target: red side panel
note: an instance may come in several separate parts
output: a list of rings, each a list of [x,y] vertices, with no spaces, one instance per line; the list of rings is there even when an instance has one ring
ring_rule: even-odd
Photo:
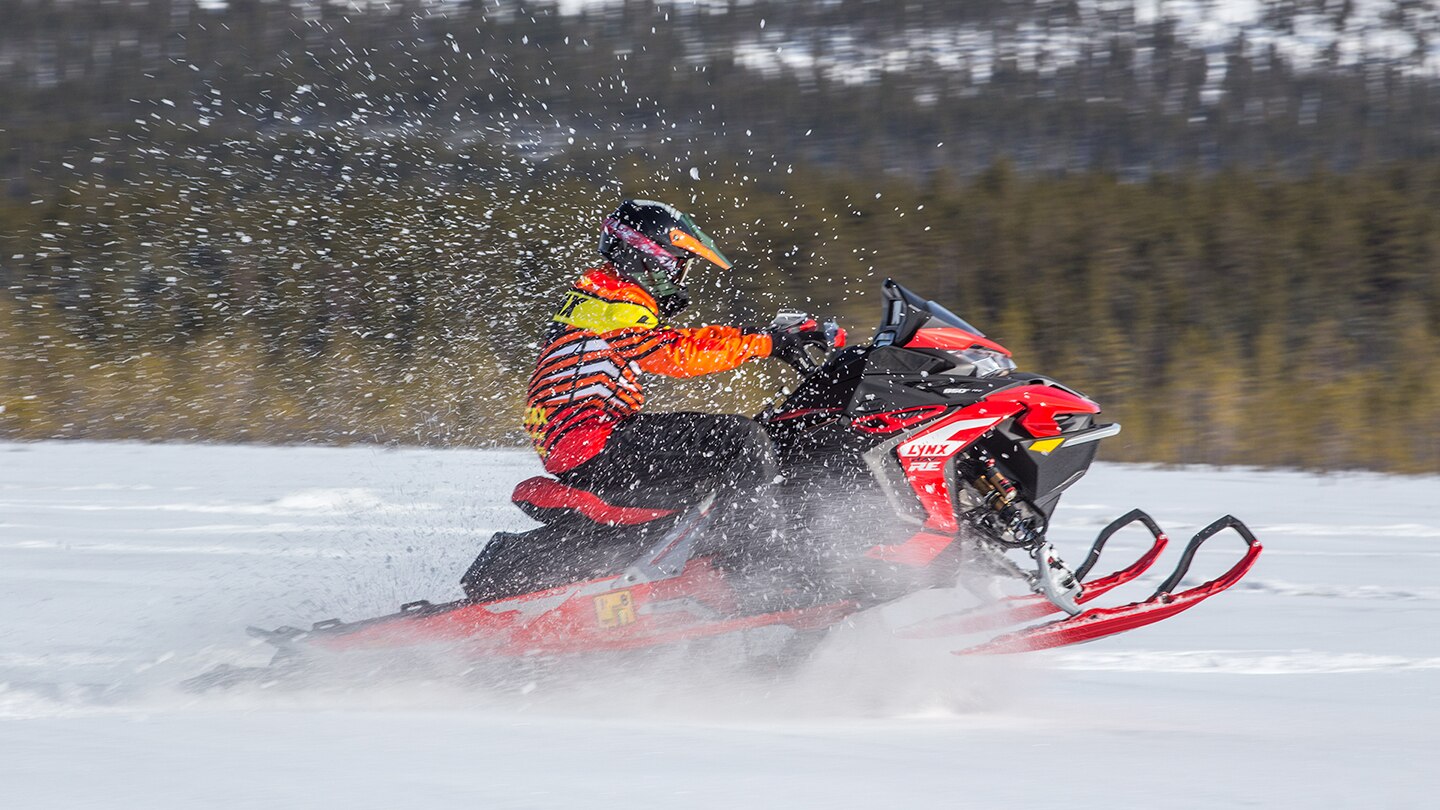
[[[1024,407],[1026,413],[1017,421],[1035,437],[1050,437],[1060,435],[1062,430],[1054,418],[1059,415],[1086,413],[1091,414],[1100,413],[1100,408],[1095,402],[1052,386],[1038,385],[1028,385],[998,392],[987,397],[986,401],[993,403],[1009,403]]]
[[[676,510],[654,509],[617,506],[606,502],[592,493],[565,485],[551,478],[536,476],[521,482],[512,493],[512,501],[528,503],[541,509],[572,509],[597,522],[609,525],[632,525],[644,523],[672,514]]]
[[[944,470],[948,461],[1006,418],[1018,415],[1018,422],[1034,436],[1043,437],[1059,435],[1062,430],[1054,418],[1060,414],[1099,413],[1099,407],[1092,401],[1052,386],[1027,385],[991,394],[983,401],[958,410],[936,421],[897,446],[896,455],[905,474],[927,514],[926,528],[942,532],[952,532],[958,529],[950,486]],[[910,410],[857,418],[854,424],[858,429],[884,432],[897,417],[908,416]],[[862,421],[882,417],[883,421],[872,424]]]
[[[863,432],[884,434],[891,433],[920,424],[943,413],[949,406],[936,404],[921,406],[860,416],[852,419],[852,427]]]
[[[793,410],[779,413],[769,417],[770,421],[777,422],[809,416],[837,416],[844,413],[844,408],[801,408]]]
[[[995,403],[988,400],[961,409],[938,421],[897,446],[896,455],[905,474],[927,514],[926,528],[946,532],[954,532],[959,528],[945,471],[947,461],[1003,420],[1021,411],[1022,405],[1012,402]]]

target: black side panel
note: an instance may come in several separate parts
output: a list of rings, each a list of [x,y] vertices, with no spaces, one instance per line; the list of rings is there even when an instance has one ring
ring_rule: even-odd
[[[913,384],[914,388],[943,396],[955,405],[967,405],[972,404],[997,391],[1016,386],[1016,381],[1007,377],[976,378],[943,374],[931,376]]]
[[[912,384],[919,381],[918,377],[912,379],[882,376],[872,377],[867,376],[857,388],[852,401],[847,410],[851,415],[860,416],[919,406],[936,404],[945,405],[955,404],[946,397],[917,388]]]
[[[637,559],[674,525],[677,519],[667,518],[638,526],[608,527],[582,519],[564,520],[520,534],[501,532],[494,535],[462,578],[461,583],[469,600],[484,601],[518,595],[585,580],[619,573]]]
[[[853,415],[862,415],[930,404],[946,404],[946,397],[916,387],[933,375],[937,375],[953,365],[950,361],[930,354],[893,347],[881,347],[871,351],[861,381],[847,405],[847,412]]]
[[[924,373],[936,374],[954,366],[954,362],[940,352],[933,352],[929,350],[915,350],[889,346],[873,349],[869,354],[865,370],[866,375],[909,376]]]
[[[1062,445],[1047,455],[1030,451],[1021,443],[1028,441],[997,432],[985,440],[986,447],[1005,473],[1028,495],[1033,504],[1049,517],[1065,489],[1079,480],[1094,460],[1100,442],[1089,442],[1076,445]]]
[[[833,455],[844,450],[846,440],[852,438],[850,430],[841,428],[837,421],[848,404],[861,381],[870,347],[852,347],[840,351],[821,369],[803,381],[798,388],[777,407],[769,409],[758,418],[771,437],[783,468],[798,462],[811,462],[818,458],[829,461]]]
[[[843,408],[849,400],[860,380],[870,351],[867,347],[852,347],[840,351],[826,365],[804,380],[775,412],[779,414],[806,409]]]

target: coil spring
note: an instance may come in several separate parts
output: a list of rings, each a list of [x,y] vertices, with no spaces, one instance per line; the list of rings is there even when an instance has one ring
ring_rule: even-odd
[[[993,458],[983,450],[977,450],[973,457],[980,468],[971,483],[982,496],[981,508],[972,512],[973,519],[994,539],[1002,544],[1031,550],[1044,542],[1045,526],[1044,516],[1021,498],[1019,488],[1001,471]]]

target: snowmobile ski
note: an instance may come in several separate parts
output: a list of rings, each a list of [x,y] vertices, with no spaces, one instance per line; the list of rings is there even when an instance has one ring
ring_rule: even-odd
[[[1155,623],[1173,616],[1234,585],[1250,570],[1262,550],[1261,544],[1245,524],[1232,516],[1228,515],[1217,520],[1196,534],[1185,547],[1177,567],[1148,599],[1116,607],[1089,609],[1078,615],[1004,634],[979,645],[955,651],[957,655],[993,654],[1027,652],[1088,642]],[[1247,547],[1241,559],[1219,577],[1194,587],[1176,592],[1200,547],[1209,539],[1225,529],[1233,529],[1245,542]]]
[[[1083,590],[1077,601],[1083,604],[1139,577],[1153,565],[1167,545],[1168,539],[1153,518],[1142,510],[1135,509],[1106,526],[1098,535],[1087,555],[1086,560],[1074,573],[1083,584]],[[1040,593],[1005,597],[995,604],[931,618],[896,631],[900,637],[913,639],[947,637],[1018,625],[1060,611],[1060,607]],[[1108,540],[1122,528],[1137,522],[1145,526],[1153,536],[1153,544],[1128,566],[1091,582],[1084,582],[1084,577],[1092,570]]]

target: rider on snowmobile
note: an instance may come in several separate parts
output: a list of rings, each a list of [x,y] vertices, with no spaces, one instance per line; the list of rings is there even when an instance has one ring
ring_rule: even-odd
[[[760,330],[717,325],[677,329],[668,322],[690,304],[684,285],[688,273],[702,259],[726,270],[732,266],[713,241],[685,214],[661,201],[626,200],[603,222],[599,250],[606,262],[583,273],[554,314],[528,388],[524,425],[547,471],[569,486],[589,491],[621,492],[643,498],[646,492],[695,493],[726,486],[745,494],[765,489],[777,475],[771,440],[756,422],[743,416],[694,413],[643,414],[642,372],[688,378],[733,369],[750,360],[826,345],[825,333],[812,321]]]

